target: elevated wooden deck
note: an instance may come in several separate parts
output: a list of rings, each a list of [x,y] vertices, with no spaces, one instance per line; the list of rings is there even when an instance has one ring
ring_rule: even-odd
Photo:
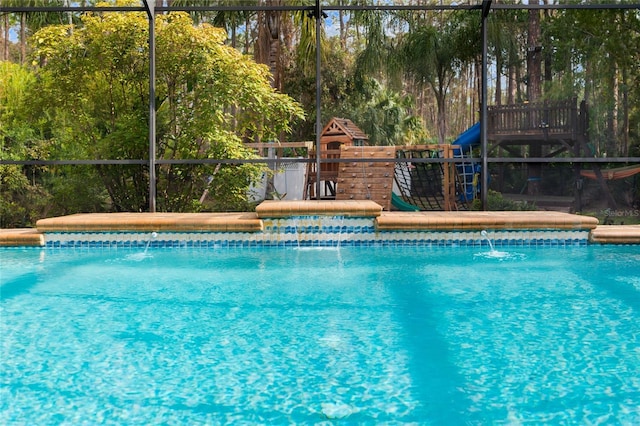
[[[569,147],[582,137],[586,124],[586,115],[579,111],[576,99],[559,101],[550,101],[492,106],[488,106],[488,125],[487,129],[488,139],[499,145],[548,144],[564,143]]]

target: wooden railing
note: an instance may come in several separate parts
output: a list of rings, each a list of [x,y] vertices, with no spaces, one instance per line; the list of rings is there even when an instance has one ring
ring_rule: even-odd
[[[313,149],[314,143],[313,141],[304,141],[300,142],[286,142],[264,143],[266,142],[258,143],[246,143],[245,146],[252,148],[262,157],[268,157],[268,149],[274,149],[276,157],[281,158],[285,156],[285,149],[289,149],[293,154],[293,156],[307,156],[309,150]]]
[[[562,101],[547,101],[541,102],[494,106],[488,106],[488,138],[494,140],[503,140],[507,139],[522,140],[561,139],[567,139],[576,140],[580,127],[576,98]]]

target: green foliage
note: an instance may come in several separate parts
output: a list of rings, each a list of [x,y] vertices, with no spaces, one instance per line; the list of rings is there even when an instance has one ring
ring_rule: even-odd
[[[43,186],[49,188],[51,195],[46,216],[58,216],[80,212],[91,213],[109,210],[109,197],[94,167],[77,165],[54,166],[43,178]]]
[[[589,107],[589,136],[595,155],[624,156],[633,142],[626,137],[632,135],[632,126],[638,110],[637,82],[640,77],[637,65],[640,61],[640,15],[622,10],[566,10],[554,14],[544,21],[544,30],[547,40],[546,48],[550,53],[550,62],[553,72],[553,80],[546,82],[545,97],[552,99],[564,99],[574,97],[587,100]]]
[[[451,19],[441,25],[437,26],[429,22],[422,22],[406,34],[399,38],[398,46],[389,62],[395,67],[395,72],[403,71],[420,87],[429,87],[433,93],[437,106],[437,126],[439,143],[444,143],[447,134],[446,99],[450,91],[452,83],[464,64],[473,61],[478,55],[478,45],[477,30],[479,21],[477,16],[470,14],[453,14]]]
[[[243,144],[241,138],[248,140],[272,139],[291,131],[294,121],[303,117],[302,109],[289,97],[276,92],[270,87],[268,70],[224,44],[224,31],[206,24],[195,26],[187,13],[172,13],[156,17],[156,48],[157,160],[204,159],[246,159],[254,156]],[[42,64],[37,71],[40,76],[43,108],[51,118],[53,131],[57,141],[53,155],[57,158],[148,159],[148,23],[144,13],[88,13],[81,16],[83,27],[72,30],[66,26],[45,27],[34,35],[34,65]],[[164,164],[157,167],[157,210],[184,211],[202,209],[198,201],[205,190],[209,190],[210,198],[217,201],[209,208],[244,206],[245,194],[251,180],[259,174],[260,168],[254,165],[184,165]],[[148,170],[138,165],[101,165],[89,170],[77,168],[78,172],[92,180],[99,178],[109,196],[111,208],[118,211],[145,211],[148,205]],[[83,208],[97,208],[101,203],[99,197]]]
[[[32,114],[29,108],[30,102],[29,94],[35,83],[35,77],[23,67],[7,62],[0,62],[0,158],[7,160],[15,160],[36,159],[46,157],[49,147],[48,143],[41,138],[40,120]],[[0,165],[0,227],[21,227],[33,225],[44,213],[50,195],[38,182],[38,178],[46,169],[32,166],[9,165]]]
[[[523,202],[518,202],[504,198],[500,192],[489,190],[487,194],[487,211],[533,211],[537,210],[535,204],[529,203],[525,201]],[[471,210],[477,211],[482,210],[481,199],[474,199],[471,206]]]
[[[398,93],[383,87],[375,80],[371,80],[365,98],[361,104],[355,107],[352,118],[369,137],[370,145],[407,145],[421,143],[427,138],[427,133],[420,118],[410,113],[415,104],[411,96]]]
[[[339,46],[339,39],[334,38],[327,41],[334,52],[323,61],[322,74],[322,122],[327,123],[332,117],[344,117],[353,120],[369,137],[369,143],[373,145],[393,145],[422,143],[426,137],[427,132],[421,119],[412,113],[415,109],[415,102],[412,96],[395,91],[377,80],[360,74],[352,56]],[[308,116],[315,116],[315,78],[306,76],[297,65],[287,73],[286,86],[287,91],[298,98],[305,106]],[[297,140],[312,139],[314,134],[313,123],[309,122],[307,127],[300,127]]]
[[[357,94],[352,77],[353,59],[347,52],[339,47],[339,40],[334,38],[327,41],[332,53],[323,59],[321,72],[322,82],[321,92],[322,114],[322,122],[326,123],[333,117],[339,117],[352,118],[357,102],[352,96]],[[315,118],[316,110],[316,89],[315,74],[310,74],[305,71],[307,59],[296,56],[293,66],[285,72],[285,91],[300,102],[304,106],[306,116]],[[315,123],[311,120],[307,120],[295,129],[293,135],[294,140],[313,140],[315,133]],[[297,50],[297,56],[303,53]]]

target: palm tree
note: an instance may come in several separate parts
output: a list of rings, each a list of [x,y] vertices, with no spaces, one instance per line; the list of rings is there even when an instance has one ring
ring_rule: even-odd
[[[364,82],[366,75],[374,75],[379,78],[387,79],[388,75],[383,74],[389,70],[384,64],[388,64],[389,53],[392,49],[391,42],[385,31],[385,23],[389,17],[389,13],[378,11],[363,11],[361,12],[355,12],[351,18],[358,38],[364,41],[364,47],[359,53],[356,60],[355,74],[357,82]]]
[[[258,12],[240,11],[191,12],[195,22],[207,21],[218,27],[225,28],[229,34],[231,46],[236,48],[238,41],[238,30],[244,25],[242,32],[246,42],[245,53],[249,53],[252,41],[255,60],[269,66],[273,79],[273,86],[282,91],[284,69],[289,67],[295,42],[297,42],[297,59],[309,64],[313,64],[315,59],[315,21],[305,13],[299,12],[289,12],[278,10],[267,10]],[[241,4],[249,6],[292,6],[309,4],[304,0],[243,0]],[[230,6],[238,6],[239,0],[209,0],[204,2],[200,0],[171,0],[172,6],[203,5]],[[255,25],[255,32],[251,27]]]
[[[370,143],[374,145],[401,145],[418,143],[426,137],[426,132],[420,118],[410,113],[414,106],[414,99],[410,96],[401,94],[383,86],[374,79],[369,86],[372,91],[369,95],[371,99],[362,110],[357,112],[355,119],[364,132],[369,136]]]
[[[437,124],[438,140],[441,144],[445,143],[447,133],[446,106],[447,95],[454,79],[465,62],[472,61],[476,56],[479,50],[477,32],[479,25],[479,17],[471,14],[455,15],[441,26],[437,26],[427,23],[417,27],[412,31],[401,38],[396,54],[395,60],[389,62],[394,63],[410,77],[418,87],[429,87],[432,91],[436,100],[437,110]]]

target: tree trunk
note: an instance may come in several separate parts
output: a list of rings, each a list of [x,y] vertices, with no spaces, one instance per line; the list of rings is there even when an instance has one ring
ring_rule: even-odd
[[[611,64],[610,74],[611,84],[610,82],[612,100],[611,104],[611,108],[608,114],[607,123],[607,156],[618,156],[617,147],[618,119],[619,91],[618,67],[615,61]]]
[[[508,87],[507,100],[507,104],[514,104],[516,98],[518,81],[517,76],[516,66],[512,64],[508,68]]]
[[[629,156],[629,132],[630,128],[629,117],[629,109],[628,88],[629,86],[627,69],[626,65],[623,65],[621,73],[622,73],[622,87],[623,85],[622,94],[622,126],[621,126],[619,139],[620,143],[620,156]]]
[[[527,41],[528,48],[527,55],[527,63],[528,79],[527,94],[529,102],[534,102],[540,99],[542,94],[541,81],[541,67],[542,63],[541,48],[539,44],[541,34],[540,25],[540,10],[529,10],[529,23]]]
[[[495,52],[496,60],[496,71],[495,92],[494,103],[499,106],[501,103],[502,81],[501,74],[503,66],[503,56],[501,50],[501,45],[499,36],[496,40]]]
[[[619,151],[621,156],[629,156],[629,134],[630,128],[629,105],[629,90],[630,84],[629,80],[628,65],[624,62],[621,67],[621,74],[622,84],[621,97],[622,95],[621,106],[622,110],[621,115],[622,122],[619,134],[620,151]],[[621,21],[620,22],[619,28],[625,28],[627,24],[625,17],[625,13],[621,13],[620,16]]]
[[[21,13],[20,18],[20,59],[19,63],[24,64],[26,57],[26,13]]]
[[[476,119],[476,112],[480,109],[478,105],[480,101],[481,96],[480,92],[476,86],[476,80],[469,76],[475,74],[475,70],[469,70],[468,73],[467,80],[470,80],[471,87],[469,89],[471,94],[478,94],[477,98],[471,95],[472,103],[470,107],[467,112],[467,123],[474,123]],[[477,105],[476,100],[478,103]]]
[[[248,55],[250,52],[250,42],[251,36],[250,38],[251,30],[251,20],[249,16],[250,15],[246,15],[245,20],[245,36],[244,41],[245,39],[244,53]]]
[[[231,47],[235,49],[237,48],[237,34],[236,27],[234,24],[231,28]]]
[[[541,80],[542,62],[541,47],[539,44],[541,36],[540,23],[540,10],[529,10],[528,32],[527,39],[527,66],[528,76],[527,95],[529,102],[535,102],[541,98],[542,91]],[[527,191],[528,195],[538,195],[540,190],[540,183],[542,171],[542,165],[539,163],[531,163],[528,170]],[[529,151],[530,157],[542,157],[542,145],[538,142],[534,142],[529,145]],[[536,125],[536,123],[530,123],[530,125]]]
[[[479,118],[479,113],[477,116],[476,113],[481,109],[482,105],[481,88],[483,83],[482,78],[482,69],[481,58],[477,58],[477,60],[473,65],[473,71],[475,76],[474,91],[476,98],[477,103],[474,101],[474,108],[472,112],[474,115],[474,120],[471,122],[475,123]]]
[[[280,60],[282,56],[281,38],[281,18],[282,12],[270,10],[258,13],[258,35],[257,46],[255,50],[256,61],[267,65],[272,75],[271,85],[277,90],[282,91],[283,81],[283,72]],[[272,193],[268,188],[274,188],[274,180],[275,168],[272,172],[267,174],[267,191],[265,195],[265,199],[273,199]],[[273,6],[281,5],[281,0],[264,0],[263,4]]]
[[[546,47],[542,53],[544,60],[544,82],[552,82],[552,74],[553,70],[552,69],[553,60],[552,49],[549,47],[552,46],[552,41],[549,36],[545,36],[544,41]],[[545,10],[544,13],[545,18],[549,18],[550,14],[550,10]]]
[[[5,15],[4,13],[3,26],[3,33],[4,37],[3,42],[3,59],[6,61],[10,60],[9,59],[9,38],[10,34],[9,32],[10,28],[9,23],[9,15],[7,12]]]
[[[439,144],[444,144],[446,137],[446,107],[445,102],[446,96],[443,89],[436,92],[437,110],[437,119],[438,141]]]
[[[340,44],[342,49],[344,50],[348,49],[347,48],[348,23],[345,20],[344,11],[340,9],[339,14],[339,30]]]
[[[265,64],[269,67],[273,79],[272,86],[281,91],[283,81],[282,74],[282,70],[280,66],[281,48],[280,36],[281,36],[281,11],[266,11],[258,14],[258,41],[255,53],[256,61]],[[265,0],[265,5],[276,6],[281,5],[281,0]]]

